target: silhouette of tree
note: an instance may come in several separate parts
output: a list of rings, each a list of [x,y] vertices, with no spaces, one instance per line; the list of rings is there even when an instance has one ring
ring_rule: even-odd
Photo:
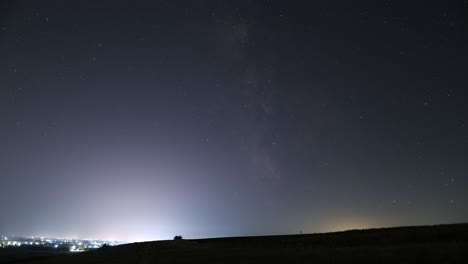
[[[99,249],[107,249],[111,247],[108,243],[104,243],[104,245],[103,243]]]
[[[174,235],[174,240],[181,240],[184,238],[180,235],[176,235],[175,237]]]

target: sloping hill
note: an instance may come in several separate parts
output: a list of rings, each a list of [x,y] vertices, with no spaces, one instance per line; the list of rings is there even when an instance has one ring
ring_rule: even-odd
[[[170,241],[160,241],[128,244],[114,247],[109,247],[90,252],[41,257],[18,260],[9,263],[139,263],[288,263],[435,263],[468,263],[468,224],[406,227],[360,230],[319,234],[273,236],[220,238]]]

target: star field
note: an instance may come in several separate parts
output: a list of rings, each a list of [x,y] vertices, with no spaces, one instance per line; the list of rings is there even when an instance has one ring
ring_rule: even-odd
[[[468,218],[468,161],[468,76],[467,1],[352,1],[136,1],[0,2],[0,192],[0,235],[13,235],[93,238],[136,241],[172,238],[176,233],[188,238],[320,232],[357,228],[466,222]]]

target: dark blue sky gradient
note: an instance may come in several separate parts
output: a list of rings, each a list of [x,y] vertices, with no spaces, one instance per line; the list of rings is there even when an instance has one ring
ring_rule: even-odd
[[[358,228],[464,222],[468,221],[468,106],[468,48],[467,1],[291,1],[290,1],[258,1],[4,1],[0,2],[0,234],[115,239],[134,241],[164,239],[180,234],[187,238],[317,232]]]

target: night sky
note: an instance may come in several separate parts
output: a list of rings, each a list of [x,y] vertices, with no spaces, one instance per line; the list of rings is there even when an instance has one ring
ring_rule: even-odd
[[[0,234],[12,235],[115,239],[130,241],[169,239],[179,234],[187,238],[308,233],[363,228],[468,222],[468,1],[236,1],[222,1],[0,1]]]

